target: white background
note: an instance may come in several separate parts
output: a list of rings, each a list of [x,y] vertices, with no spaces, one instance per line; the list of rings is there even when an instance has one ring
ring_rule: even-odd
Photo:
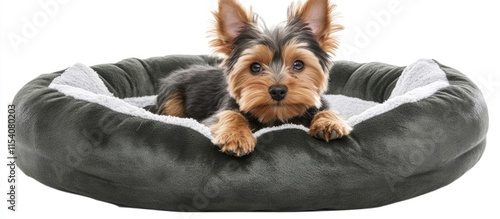
[[[339,21],[347,28],[342,34],[341,49],[336,59],[345,59],[358,62],[378,61],[398,65],[407,65],[421,58],[432,58],[461,71],[473,79],[482,90],[488,104],[490,115],[490,125],[487,147],[483,157],[475,167],[449,186],[419,197],[380,208],[361,210],[294,213],[220,213],[190,214],[123,208],[88,198],[55,190],[41,184],[18,171],[17,212],[7,212],[6,197],[7,189],[6,140],[2,140],[0,176],[0,210],[3,218],[47,218],[100,218],[106,216],[121,218],[209,218],[236,217],[240,218],[273,217],[301,218],[305,217],[350,218],[499,218],[498,204],[500,183],[498,169],[500,165],[498,144],[499,140],[499,118],[500,68],[498,64],[500,45],[498,2],[483,0],[474,1],[348,0],[335,0],[340,14]],[[148,0],[100,0],[62,0],[50,11],[44,11],[40,4],[55,0],[18,1],[10,0],[0,0],[1,21],[1,51],[0,66],[1,96],[0,109],[6,110],[2,114],[0,124],[6,124],[7,105],[22,86],[40,74],[63,69],[77,62],[91,65],[116,62],[129,57],[145,58],[173,54],[210,54],[206,36],[211,24],[211,10],[216,9],[216,1],[186,0],[182,1]],[[253,5],[254,11],[260,14],[269,25],[285,20],[286,9],[291,1],[247,0],[242,2],[246,5]],[[12,37],[23,38],[22,44],[11,43]],[[7,135],[6,125],[0,125],[2,133]]]

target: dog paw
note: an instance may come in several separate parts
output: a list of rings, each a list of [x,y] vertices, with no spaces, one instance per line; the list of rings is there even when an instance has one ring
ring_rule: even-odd
[[[230,131],[217,135],[213,141],[213,144],[218,147],[221,152],[234,156],[239,157],[247,155],[251,153],[254,149],[256,144],[256,139],[248,129],[248,133],[242,132],[244,133],[238,132],[240,131]]]
[[[254,149],[256,144],[256,140],[251,131],[248,124],[247,120],[239,113],[232,111],[223,111],[217,115],[218,122],[211,126],[211,130],[215,137],[212,142],[215,146],[219,147],[220,151],[233,156],[239,157],[247,155],[251,153]]]
[[[315,116],[311,124],[309,132],[310,135],[319,139],[325,140],[327,143],[331,140],[341,138],[346,135],[350,133],[352,129],[348,124],[334,113],[330,111],[322,111]]]

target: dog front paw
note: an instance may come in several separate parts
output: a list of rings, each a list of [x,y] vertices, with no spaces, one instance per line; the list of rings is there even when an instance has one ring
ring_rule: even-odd
[[[332,111],[322,111],[315,115],[311,123],[309,133],[310,135],[319,139],[325,140],[327,143],[331,140],[341,138],[346,135],[350,133],[352,129],[349,125]]]
[[[217,115],[218,122],[211,126],[212,133],[216,136],[215,137],[212,142],[215,146],[219,147],[220,151],[233,156],[239,157],[247,155],[253,152],[256,144],[256,140],[251,131],[249,127],[248,121],[239,113],[232,111],[223,111]]]
[[[216,146],[219,147],[220,151],[229,155],[239,157],[244,156],[250,154],[254,150],[256,143],[256,139],[248,129],[248,132],[242,130],[233,130],[235,131],[230,131],[222,133],[216,136],[212,143]]]

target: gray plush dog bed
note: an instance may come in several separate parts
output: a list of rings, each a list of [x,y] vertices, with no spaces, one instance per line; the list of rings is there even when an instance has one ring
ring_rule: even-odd
[[[18,165],[25,174],[53,188],[90,197],[122,206],[179,211],[292,211],[334,209],[354,209],[380,206],[411,198],[435,190],[452,182],[472,167],[479,159],[485,148],[488,123],[487,109],[480,90],[462,73],[431,60],[420,60],[407,67],[397,67],[380,63],[361,64],[342,61],[336,62],[331,70],[328,99],[333,109],[339,112],[354,129],[351,135],[328,143],[308,136],[305,126],[289,125],[262,129],[255,133],[258,141],[255,152],[246,157],[236,158],[220,153],[211,143],[212,135],[207,127],[193,120],[153,114],[142,108],[154,103],[158,80],[173,71],[194,64],[218,64],[215,59],[204,56],[168,56],[143,60],[127,59],[115,64],[108,64],[88,67],[79,63],[63,71],[42,75],[30,82],[19,91],[14,100],[18,112],[16,116]]]

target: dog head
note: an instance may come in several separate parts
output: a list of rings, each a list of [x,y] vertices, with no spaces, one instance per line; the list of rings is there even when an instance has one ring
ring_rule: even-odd
[[[238,103],[241,111],[249,113],[259,119],[263,123],[278,121],[284,122],[291,118],[302,115],[311,107],[321,107],[321,95],[327,90],[331,63],[329,54],[334,52],[338,44],[337,40],[333,34],[344,28],[333,21],[333,10],[336,6],[325,0],[309,0],[302,4],[292,4],[289,9],[288,18],[284,25],[269,29],[263,24],[257,24],[258,17],[250,10],[246,10],[235,0],[220,0],[218,12],[214,12],[216,37],[212,40],[211,45],[217,53],[224,55],[222,65],[226,73],[229,93]]]

